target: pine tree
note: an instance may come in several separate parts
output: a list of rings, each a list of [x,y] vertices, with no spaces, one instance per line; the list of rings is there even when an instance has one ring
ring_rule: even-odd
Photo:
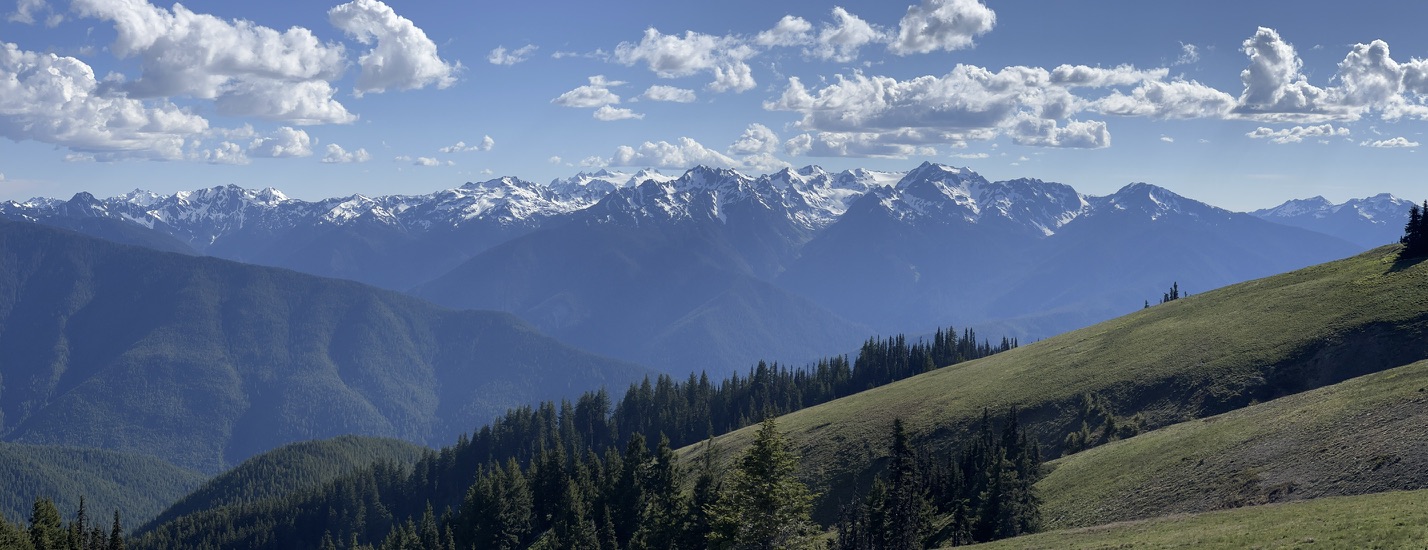
[[[21,525],[14,524],[7,521],[3,514],[0,514],[0,548],[22,550],[34,550],[29,535]]]
[[[1428,255],[1428,200],[1425,200],[1422,210],[1416,205],[1411,205],[1409,213],[1409,218],[1405,226],[1404,234],[1399,242],[1404,245],[1399,254],[1400,259],[1415,258]]]
[[[882,548],[902,550],[922,549],[924,540],[931,529],[931,509],[922,480],[921,472],[901,419],[897,417],[894,421],[889,465],[887,494],[882,504],[885,517],[882,528]]]
[[[737,467],[726,480],[726,486],[715,506],[714,529],[711,535],[712,546],[719,548],[752,549],[768,550],[810,548],[814,544],[812,538],[815,528],[810,519],[813,496],[805,485],[797,479],[798,459],[788,448],[789,442],[786,436],[778,431],[774,419],[770,416],[762,424],[753,442],[740,459]]]
[[[29,532],[31,543],[35,550],[62,550],[66,541],[66,533],[58,510],[52,501],[46,498],[37,498],[33,505]]]

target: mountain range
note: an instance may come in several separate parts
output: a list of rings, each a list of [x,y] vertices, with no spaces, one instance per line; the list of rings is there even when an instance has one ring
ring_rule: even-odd
[[[1395,210],[1406,210],[1409,202],[1383,195],[1335,206],[1314,198],[1248,214],[1228,212],[1147,184],[1132,184],[1104,197],[1086,195],[1065,184],[1028,179],[991,182],[969,169],[925,163],[907,172],[828,171],[812,166],[752,177],[733,170],[697,167],[677,176],[602,170],[540,184],[508,176],[424,195],[334,198],[312,202],[288,198],[276,189],[250,190],[231,185],[165,196],[139,191],[102,200],[81,192],[73,198],[0,203],[0,217],[55,225],[127,243],[280,267],[408,292],[445,307],[505,310],[575,346],[671,372],[736,370],[763,358],[793,362],[850,349],[866,334],[926,331],[949,324],[988,328],[1026,339],[1042,338],[1132,311],[1174,284],[1195,292],[1339,258],[1396,238]]]
[[[643,368],[569,348],[507,313],[447,310],[396,292],[284,270],[116,244],[41,225],[0,221],[0,338],[0,440],[39,445],[71,445],[152,455],[184,468],[214,473],[281,444],[353,433],[432,443],[465,434],[510,408],[602,387],[627,384],[650,372]]]

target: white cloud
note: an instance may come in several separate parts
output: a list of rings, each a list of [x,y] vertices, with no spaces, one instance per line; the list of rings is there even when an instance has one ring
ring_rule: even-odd
[[[888,48],[895,54],[902,55],[964,49],[974,45],[974,38],[991,31],[996,22],[996,13],[977,0],[925,0],[921,5],[910,6],[900,22],[897,37]]]
[[[1174,65],[1181,65],[1194,64],[1200,60],[1200,54],[1197,46],[1189,43],[1181,43],[1181,53],[1174,63]]]
[[[608,160],[598,156],[588,156],[580,161],[580,166],[586,168],[601,168],[610,165]]]
[[[1349,129],[1344,127],[1335,127],[1329,124],[1310,126],[1296,126],[1291,128],[1276,130],[1264,127],[1259,127],[1245,135],[1252,139],[1267,139],[1271,142],[1277,144],[1299,143],[1308,138],[1345,137],[1350,135]]]
[[[219,113],[228,116],[250,116],[302,125],[355,122],[358,118],[332,97],[336,90],[326,81],[283,82],[258,79],[228,86],[222,95],[216,98],[215,105]]]
[[[547,163],[559,165],[563,163],[563,159],[559,156],[552,156],[547,159]]]
[[[989,158],[990,154],[983,152],[977,153],[957,153],[950,155],[954,158],[973,160],[980,159],[984,159]]]
[[[459,141],[453,145],[440,148],[438,151],[442,153],[454,153],[480,151],[490,151],[494,146],[494,140],[487,134],[479,143],[467,145],[464,141]]]
[[[761,32],[756,36],[754,42],[759,45],[767,47],[776,46],[803,46],[811,44],[813,39],[811,32],[813,25],[803,18],[791,15],[785,15],[772,29]]]
[[[58,145],[100,160],[123,158],[182,159],[185,140],[205,134],[209,128],[208,121],[167,101],[147,102],[121,95],[103,94],[90,66],[75,58],[20,50],[16,44],[4,43],[0,45],[0,135],[15,141],[31,140]]]
[[[390,89],[414,89],[434,85],[441,89],[455,83],[455,74],[461,68],[459,63],[451,64],[440,58],[436,44],[416,25],[379,0],[355,0],[330,9],[328,13],[330,23],[363,44],[375,44],[373,48],[357,59],[362,72],[357,76],[356,89],[357,93],[380,92]]]
[[[7,21],[22,23],[31,25],[35,23],[35,15],[45,11],[49,11],[49,7],[44,0],[18,0],[15,11],[7,17]]]
[[[697,97],[694,91],[671,86],[659,85],[651,85],[644,93],[641,97],[654,101],[661,101],[683,103],[690,103],[696,101]]]
[[[304,157],[313,154],[311,149],[312,141],[309,135],[305,131],[287,127],[281,127],[266,137],[260,137],[253,140],[248,147],[247,152],[250,156],[279,158]]]
[[[1174,143],[1175,139],[1172,137],[1165,135],[1161,135],[1159,139],[1163,142],[1168,143]]]
[[[568,107],[581,108],[591,108],[620,103],[620,96],[610,91],[609,88],[626,84],[621,81],[607,81],[603,75],[596,75],[588,78],[589,84],[570,90],[551,100],[551,103]]]
[[[514,65],[528,60],[531,55],[538,49],[538,46],[532,44],[517,49],[509,51],[503,46],[499,46],[491,51],[488,55],[487,59],[490,64],[507,66]]]
[[[915,155],[928,156],[937,155],[934,147],[904,143],[891,134],[847,132],[819,132],[801,134],[785,142],[784,149],[787,154],[797,156],[826,157],[860,157],[904,159]]]
[[[1128,94],[1116,91],[1091,103],[1089,109],[1112,115],[1145,117],[1164,119],[1205,118],[1216,118],[1229,117],[1235,106],[1235,98],[1228,94],[1197,82],[1177,79],[1169,82],[1147,81],[1136,87]]]
[[[196,159],[212,164],[245,165],[251,163],[244,149],[239,145],[230,141],[223,141],[216,148],[199,151],[193,156]]]
[[[1131,65],[1120,65],[1113,68],[1092,67],[1083,65],[1071,65],[1063,64],[1050,71],[1050,83],[1070,87],[1102,87],[1127,86],[1145,82],[1163,80],[1168,74],[1170,70],[1163,68],[1140,70]]]
[[[4,182],[6,179],[6,177],[4,173],[0,173],[0,182]]]
[[[340,44],[323,43],[309,30],[297,26],[281,32],[243,20],[227,21],[211,15],[195,13],[176,3],[171,12],[142,0],[75,0],[71,8],[81,15],[113,22],[117,36],[109,49],[120,58],[137,57],[140,61],[140,76],[133,80],[117,80],[112,84],[123,89],[130,97],[151,98],[183,96],[216,101],[221,113],[243,116],[254,116],[293,123],[341,123],[356,120],[333,96],[333,88],[327,83],[340,77],[346,64],[344,48]]]
[[[689,137],[681,137],[673,144],[665,141],[651,142],[647,141],[638,147],[619,146],[607,164],[612,166],[648,167],[682,169],[698,165],[731,168],[739,165],[738,161],[714,150],[708,148]]]
[[[817,37],[817,45],[811,52],[819,58],[839,62],[849,62],[856,59],[859,51],[865,44],[885,40],[884,32],[875,28],[862,19],[840,7],[836,7],[831,11],[836,23],[824,25]]]
[[[757,123],[751,123],[743,133],[728,149],[729,155],[752,155],[762,153],[774,153],[778,148],[780,140],[776,133],[764,125]]]
[[[361,163],[369,161],[372,157],[363,147],[351,152],[346,151],[343,147],[336,144],[328,144],[326,147],[327,153],[320,161],[324,163]]]
[[[419,157],[412,159],[409,157],[399,157],[399,160],[411,160],[413,165],[426,167],[449,166],[454,166],[454,162],[449,160],[444,162],[438,159],[430,157]]]
[[[633,119],[641,119],[645,116],[640,113],[636,113],[630,109],[626,108],[616,108],[610,105],[605,105],[593,112],[593,117],[598,120],[605,121],[611,121]]]
[[[1260,27],[1254,36],[1244,41],[1243,50],[1250,59],[1250,65],[1241,74],[1244,90],[1239,98],[1236,113],[1260,120],[1309,121],[1351,117],[1327,102],[1328,96],[1323,89],[1310,85],[1301,71],[1302,63],[1293,46],[1283,40],[1274,29]]]
[[[1360,143],[1361,146],[1377,148],[1412,148],[1417,147],[1421,144],[1415,141],[1411,141],[1401,136],[1386,140],[1366,141]]]
[[[1102,148],[1110,146],[1110,137],[1106,124],[1101,121],[1089,121],[1069,120],[1063,127],[1055,120],[1023,116],[1010,132],[1014,142],[1021,145],[1068,148]]]
[[[751,69],[745,61],[757,52],[738,38],[717,36],[687,31],[683,36],[662,34],[656,28],[649,28],[639,43],[623,42],[616,47],[614,57],[618,62],[630,66],[643,63],[660,78],[686,77],[702,72],[712,73],[716,79],[707,86],[713,91],[720,92],[732,90],[738,92],[749,90],[756,86]]]

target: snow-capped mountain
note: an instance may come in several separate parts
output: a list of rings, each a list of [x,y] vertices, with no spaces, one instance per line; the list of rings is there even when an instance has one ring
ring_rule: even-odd
[[[1341,204],[1334,204],[1322,196],[1291,200],[1272,208],[1257,210],[1250,214],[1265,220],[1307,229],[1336,236],[1367,248],[1379,246],[1396,242],[1402,231],[1412,201],[1398,198],[1390,194],[1384,193],[1361,199],[1351,199]]]
[[[906,172],[830,171],[813,165],[759,176],[701,165],[676,176],[651,170],[584,172],[542,184],[507,176],[425,194],[298,200],[273,189],[250,190],[232,185],[164,195],[139,190],[103,200],[82,192],[68,200],[46,199],[0,203],[0,217],[55,225],[131,244],[206,254],[407,290],[420,286],[422,297],[453,307],[487,306],[515,312],[546,329],[616,356],[642,362],[656,356],[700,361],[744,360],[726,343],[747,340],[748,318],[780,319],[780,311],[804,311],[820,330],[771,338],[767,351],[816,348],[814,332],[864,334],[853,325],[889,332],[1021,318],[1012,334],[1027,337],[1047,336],[1135,308],[1173,282],[1199,290],[1348,255],[1355,248],[1332,233],[1365,247],[1395,241],[1407,202],[1386,195],[1334,205],[1317,197],[1249,215],[1232,213],[1148,184],[1134,183],[1106,196],[1087,196],[1064,184],[1033,179],[991,181],[969,168],[925,163]],[[710,349],[675,349],[678,331],[710,331]],[[762,356],[760,350],[739,348],[738,353]],[[637,319],[641,325],[621,325],[619,319]],[[1350,231],[1378,231],[1358,239]]]

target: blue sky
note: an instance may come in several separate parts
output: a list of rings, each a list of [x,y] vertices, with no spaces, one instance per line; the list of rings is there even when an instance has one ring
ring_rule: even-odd
[[[166,193],[230,183],[252,188],[272,186],[298,198],[428,192],[507,174],[539,182],[601,167],[678,172],[696,163],[730,166],[751,174],[804,165],[904,170],[926,160],[969,167],[992,179],[1031,177],[1068,183],[1085,193],[1106,194],[1131,181],[1147,181],[1222,207],[1245,210],[1317,194],[1338,201],[1387,191],[1412,200],[1428,194],[1420,145],[1428,116],[1428,38],[1421,30],[1428,2],[1385,2],[1352,6],[1337,2],[1014,2],[962,0],[819,2],[408,2],[196,2],[182,5],[131,0],[21,0],[0,4],[0,198],[65,197],[84,190],[104,197],[140,188]]]

